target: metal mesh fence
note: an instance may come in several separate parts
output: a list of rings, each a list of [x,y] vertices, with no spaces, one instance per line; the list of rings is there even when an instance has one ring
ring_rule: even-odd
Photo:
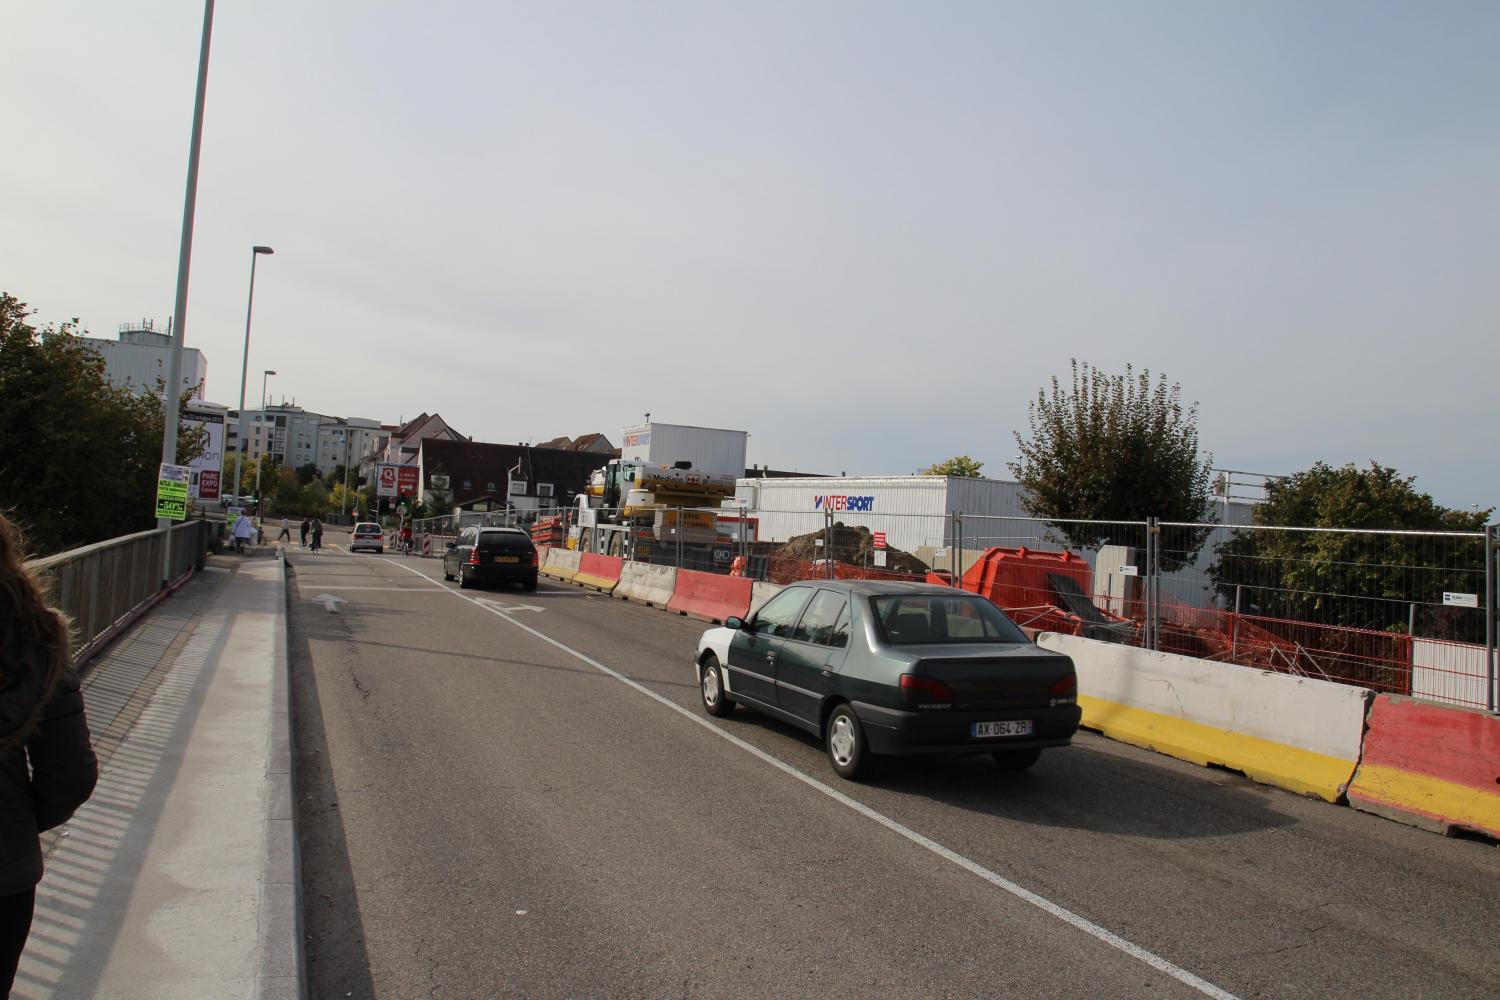
[[[953,583],[988,597],[1025,627],[1101,639],[1482,708],[1494,704],[1493,659],[1486,654],[1486,599],[1494,605],[1494,572],[1486,576],[1486,536],[1476,533],[1331,530],[1148,521],[1091,521],[1007,516],[896,514],[722,507],[648,512],[562,509],[465,514],[414,522],[418,552],[441,557],[444,543],[472,524],[519,526],[538,543],[780,584],[806,579],[885,579]]]

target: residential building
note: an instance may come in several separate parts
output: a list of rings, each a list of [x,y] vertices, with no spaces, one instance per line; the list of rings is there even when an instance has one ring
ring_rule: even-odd
[[[282,466],[293,469],[309,464],[317,464],[319,429],[330,418],[293,404],[271,404],[263,410],[244,410],[245,459],[252,461],[267,453],[273,454]],[[230,410],[227,432],[228,448],[240,448],[240,410]]]
[[[592,452],[542,448],[519,444],[495,444],[435,438],[423,439],[418,450],[420,500],[441,502],[445,509],[485,510],[504,509],[508,502],[516,507],[530,509],[570,505],[576,495],[586,489],[590,474],[607,462],[610,456]],[[433,475],[447,476],[448,490],[433,490]]]
[[[373,478],[376,464],[408,465],[416,463],[422,443],[427,440],[461,441],[466,439],[446,423],[440,415],[424,413],[396,427],[383,427],[385,440],[362,461],[359,473],[368,480]]]
[[[365,418],[325,417],[317,432],[317,454],[316,463],[322,476],[330,476],[342,465],[349,465],[351,485],[358,474],[356,468],[368,456],[383,448],[388,434],[379,421]]]
[[[172,350],[171,333],[156,331],[153,320],[143,320],[121,324],[117,341],[88,337],[79,338],[104,359],[106,376],[112,386],[153,394],[168,379]],[[191,390],[193,399],[203,399],[206,388],[207,363],[201,351],[194,348],[183,347],[180,385],[183,390]]]
[[[565,436],[557,437],[535,445],[534,447],[553,450],[561,450],[584,451],[607,455],[618,456],[619,452],[603,434],[594,433],[584,435],[576,439],[571,439]]]

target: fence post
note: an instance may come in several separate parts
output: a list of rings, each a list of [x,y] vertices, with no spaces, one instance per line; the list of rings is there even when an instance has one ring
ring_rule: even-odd
[[[953,579],[953,584],[957,589],[962,589],[961,581],[964,568],[963,564],[964,558],[962,514],[956,510],[953,514],[955,551],[956,551],[955,568]]]
[[[1236,584],[1235,591],[1235,601],[1231,635],[1231,659],[1237,658],[1237,645],[1242,609],[1242,584]]]
[[[1153,516],[1147,519],[1147,574],[1147,600],[1148,622],[1147,636],[1150,650],[1159,651],[1159,622],[1158,618],[1159,586],[1159,551],[1160,545],[1159,528],[1157,518]]]
[[[1496,571],[1497,541],[1500,537],[1500,525],[1491,524],[1486,527],[1485,538],[1485,619],[1486,653],[1485,667],[1487,696],[1487,711],[1494,713],[1497,709],[1497,685],[1500,681],[1497,677],[1496,635],[1497,617]]]
[[[825,579],[834,579],[836,575],[833,562],[833,514],[831,510],[825,507],[824,513],[825,517],[823,555],[824,559],[823,574]]]

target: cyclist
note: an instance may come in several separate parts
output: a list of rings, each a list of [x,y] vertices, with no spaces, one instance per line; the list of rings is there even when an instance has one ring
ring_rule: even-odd
[[[410,522],[404,522],[400,530],[400,545],[404,556],[410,555],[412,548],[412,531]]]

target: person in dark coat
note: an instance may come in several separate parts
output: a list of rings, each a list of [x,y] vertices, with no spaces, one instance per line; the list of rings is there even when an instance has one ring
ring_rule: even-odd
[[[314,517],[311,524],[312,544],[312,551],[316,552],[321,549],[323,530],[323,526],[320,518]]]
[[[92,794],[98,774],[77,676],[72,669],[67,620],[47,605],[41,590],[25,568],[19,538],[9,521],[0,514],[0,996],[8,996],[31,925],[37,884],[44,874],[39,834],[67,821]]]
[[[300,529],[299,527],[301,547],[306,548],[308,544],[308,538],[310,527],[309,521],[305,517],[301,520]]]

